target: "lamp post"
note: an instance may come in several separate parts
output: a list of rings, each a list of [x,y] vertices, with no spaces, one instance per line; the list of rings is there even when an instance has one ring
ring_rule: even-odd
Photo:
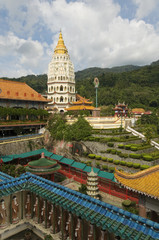
[[[98,107],[98,94],[97,93],[98,93],[99,79],[98,78],[94,78],[94,83],[96,91],[96,108]]]

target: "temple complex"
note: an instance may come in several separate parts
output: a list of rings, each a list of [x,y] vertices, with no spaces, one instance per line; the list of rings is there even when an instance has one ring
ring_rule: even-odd
[[[131,174],[121,172],[117,170],[116,169],[115,176],[116,180],[123,186],[128,189],[139,193],[139,215],[144,217],[146,218],[148,213],[153,221],[159,222],[159,201],[158,203],[159,197],[159,165],[158,165],[137,173]]]
[[[48,72],[48,80],[47,84],[48,88],[48,99],[52,101],[48,103],[48,109],[56,110],[59,112],[64,112],[65,108],[69,108],[71,106],[70,102],[76,101],[75,92],[75,79],[74,68],[73,64],[70,60],[70,58],[62,36],[62,33],[60,31],[58,42],[53,54],[52,59],[49,65]]]
[[[87,194],[92,197],[96,199],[99,199],[99,195],[98,180],[98,174],[93,171],[93,167],[91,171],[92,172],[87,173]]]

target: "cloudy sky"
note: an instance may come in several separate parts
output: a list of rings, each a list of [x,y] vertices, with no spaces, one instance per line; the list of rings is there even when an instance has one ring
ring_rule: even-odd
[[[48,65],[50,61],[55,47],[57,43],[60,29],[62,30],[63,37],[71,59],[75,67],[75,71],[81,70],[90,67],[110,67],[130,64],[137,65],[145,65],[150,63],[159,59],[159,0],[0,0],[0,77],[18,77],[30,74],[40,74],[47,73]]]

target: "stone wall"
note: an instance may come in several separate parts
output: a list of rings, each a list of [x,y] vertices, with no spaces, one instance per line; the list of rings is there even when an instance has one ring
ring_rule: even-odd
[[[21,141],[11,140],[7,142],[0,143],[0,154],[1,156],[5,155],[20,154],[22,153],[31,151],[42,148],[44,147],[44,143],[43,138],[39,137],[40,138],[24,140],[21,139]]]

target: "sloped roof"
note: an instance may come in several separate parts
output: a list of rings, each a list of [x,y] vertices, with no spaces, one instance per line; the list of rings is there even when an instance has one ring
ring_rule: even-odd
[[[8,80],[0,79],[0,99],[4,99],[19,100],[31,101],[46,102],[47,104],[48,100],[44,98],[44,97],[29,86],[24,82],[20,82]]]
[[[150,220],[141,217],[109,204],[80,193],[40,177],[29,173],[26,173],[15,179],[5,181],[5,184],[0,182],[0,197],[6,196],[17,192],[26,190],[30,191],[44,199],[46,199],[53,204],[56,204],[60,206],[64,209],[85,220],[93,224],[102,229],[113,233],[117,236],[119,236],[123,239],[134,239],[138,240],[145,239],[153,240],[155,239],[159,239],[159,224]]]
[[[72,111],[85,110],[94,110],[95,107],[91,106],[82,105],[78,105],[76,106],[72,106],[68,108],[65,109],[68,111]]]
[[[143,171],[138,172],[133,174],[124,173],[117,170],[116,170],[114,175],[118,182],[119,182],[124,186],[127,188],[145,195],[149,196],[153,198],[159,199],[159,165],[152,167]]]

